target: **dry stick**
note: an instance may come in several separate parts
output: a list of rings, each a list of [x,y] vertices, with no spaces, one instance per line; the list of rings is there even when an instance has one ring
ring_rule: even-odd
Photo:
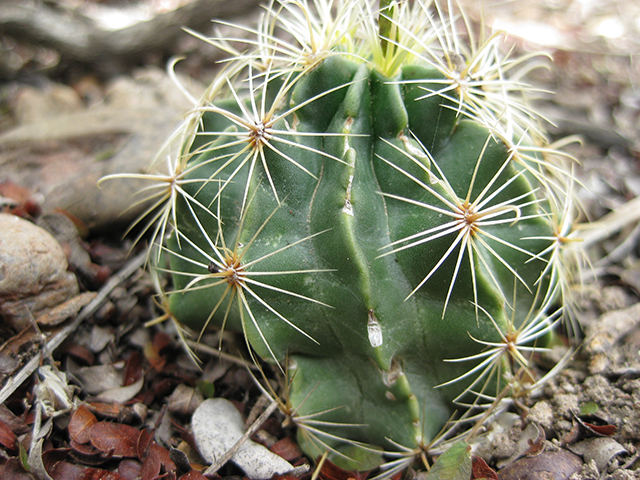
[[[640,220],[640,197],[637,197],[617,207],[616,209],[594,222],[577,225],[577,236],[582,239],[582,247],[587,248],[611,236],[618,231],[631,224]]]
[[[193,348],[193,352],[196,353],[201,352],[212,356],[216,356],[220,358],[247,368],[254,370],[260,370],[258,366],[251,362],[249,362],[243,359],[222,351],[219,349],[210,347],[202,343],[190,340],[184,340],[188,347]]]
[[[74,320],[52,336],[43,348],[40,355],[35,355],[19,372],[8,379],[7,382],[0,392],[0,404],[4,403],[9,397],[36,369],[40,363],[42,357],[50,356],[54,351],[71,333],[75,331],[82,322],[99,308],[113,289],[139,269],[145,262],[147,258],[147,252],[142,252],[134,258],[116,274],[112,276],[109,280],[100,290],[94,299],[84,307]]]
[[[247,439],[254,434],[273,412],[277,409],[278,405],[277,401],[274,400],[267,408],[246,431],[243,435],[220,459],[205,470],[204,475],[214,474],[225,464],[229,461]]]
[[[250,11],[257,6],[259,0],[236,0],[232,2],[223,0],[196,0],[188,2],[181,2],[183,5],[171,11],[157,14],[152,18],[114,31],[100,26],[92,19],[76,9],[64,8],[58,4],[51,7],[46,2],[31,0],[2,0],[0,4],[0,31],[17,39],[49,47],[59,52],[63,59],[79,61],[91,64],[98,68],[107,63],[129,63],[142,57],[150,51],[166,51],[176,44],[179,39],[185,36],[182,26],[196,30],[204,29],[210,24],[210,18],[228,18]]]

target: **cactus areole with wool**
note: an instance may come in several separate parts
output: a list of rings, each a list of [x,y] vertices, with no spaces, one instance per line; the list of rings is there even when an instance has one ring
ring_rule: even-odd
[[[179,134],[180,150],[161,232],[172,231],[161,250],[174,280],[167,307],[178,321],[198,331],[210,326],[243,332],[251,350],[287,373],[285,402],[304,451],[313,459],[327,451],[334,460],[360,460],[364,468],[426,448],[461,404],[481,404],[526,390],[526,354],[554,324],[562,291],[556,249],[561,246],[558,212],[567,212],[569,181],[560,156],[547,144],[534,115],[521,95],[524,88],[515,71],[525,63],[503,56],[504,38],[497,34],[464,45],[460,19],[452,10],[420,2],[383,5],[382,11],[367,2],[284,2],[267,7],[251,49],[231,60],[205,94]],[[226,39],[209,39],[234,53]],[[278,29],[288,32],[289,40],[279,40]]]

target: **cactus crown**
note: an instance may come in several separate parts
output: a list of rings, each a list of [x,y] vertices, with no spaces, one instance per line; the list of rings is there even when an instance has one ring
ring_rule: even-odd
[[[512,59],[502,52],[503,34],[475,37],[468,18],[456,15],[451,3],[381,2],[380,8],[357,0],[271,1],[255,30],[245,28],[254,38],[242,53],[228,37],[205,39],[233,56],[165,148],[169,172],[156,177],[158,212],[151,216],[159,255],[153,257],[154,271],[171,273],[174,287],[165,303],[177,320],[199,331],[211,324],[244,332],[250,351],[278,365],[287,374],[287,402],[282,404],[298,427],[301,446],[312,458],[330,451],[332,457],[362,469],[382,464],[389,475],[444,438],[438,434],[455,405],[491,408],[536,386],[527,358],[562,317],[561,302],[571,279],[564,252],[571,239],[574,215],[567,159],[546,140],[536,114],[527,104],[522,76],[531,68],[530,57]]]

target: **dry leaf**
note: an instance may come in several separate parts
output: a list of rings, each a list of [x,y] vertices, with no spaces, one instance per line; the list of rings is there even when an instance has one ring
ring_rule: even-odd
[[[80,444],[88,443],[90,440],[89,432],[92,426],[98,422],[96,418],[85,405],[80,405],[74,412],[71,418],[68,428],[70,439]]]
[[[483,458],[474,455],[472,458],[472,471],[471,480],[489,479],[490,480],[498,480],[498,476],[496,472],[489,466]]]
[[[17,445],[17,438],[14,432],[4,422],[0,420],[0,445],[9,450],[14,450]]]
[[[95,399],[107,402],[115,402],[123,404],[128,402],[136,396],[140,391],[144,383],[144,377],[141,377],[133,384],[126,386],[122,386],[106,390],[99,394]]]
[[[84,473],[85,467],[77,465],[64,461],[60,461],[54,464],[49,473],[50,477],[54,480],[84,480]]]
[[[118,467],[118,473],[127,480],[137,480],[141,478],[140,475],[142,465],[140,461],[132,459],[123,459],[120,463]]]
[[[85,365],[93,365],[95,360],[94,356],[88,348],[84,346],[77,343],[67,343],[64,347],[63,352],[68,355],[72,356],[76,360],[78,360]]]
[[[161,467],[161,460],[156,448],[155,450],[152,446],[144,459],[140,472],[140,480],[150,480],[156,477],[160,473]]]
[[[292,462],[302,457],[302,452],[296,442],[290,437],[285,437],[273,444],[270,448],[270,450],[286,460]]]
[[[134,383],[144,376],[143,363],[143,358],[141,354],[136,350],[129,356],[129,357],[126,363],[123,385],[127,386]]]
[[[80,381],[84,390],[90,395],[98,395],[107,390],[120,387],[123,383],[123,372],[117,369],[112,365],[97,365],[89,367],[83,367],[75,369],[70,368],[70,370]]]
[[[4,464],[0,465],[0,477],[4,480],[36,480],[34,476],[24,470],[21,463],[19,459],[14,457],[15,458],[9,458]]]
[[[144,459],[148,454],[150,447],[151,443],[153,440],[153,434],[150,430],[145,428],[140,433],[136,447],[137,455],[139,459]]]
[[[367,475],[356,472],[347,471],[336,465],[332,462],[326,459],[325,459],[320,470],[318,477],[322,480],[364,480]],[[281,479],[287,476],[280,476]]]
[[[127,480],[116,472],[112,472],[107,470],[95,468],[85,468],[83,474],[83,480]]]
[[[91,427],[89,434],[92,444],[97,448],[103,452],[114,456],[123,457],[137,457],[137,445],[140,434],[139,430],[128,425],[116,423],[102,422],[98,422]]]
[[[183,384],[179,384],[170,396],[168,402],[168,410],[171,412],[178,413],[187,416],[191,416],[196,409],[204,400],[202,393],[198,390]]]

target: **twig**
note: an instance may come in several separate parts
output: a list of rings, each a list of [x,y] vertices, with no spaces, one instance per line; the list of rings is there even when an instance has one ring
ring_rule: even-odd
[[[578,235],[582,240],[582,248],[588,248],[609,237],[618,231],[631,224],[640,220],[640,197],[637,197],[619,206],[613,211],[596,221],[578,226]]]
[[[208,26],[211,18],[226,18],[246,12],[257,5],[258,0],[236,0],[232,2],[223,0],[195,0],[171,11],[158,14],[151,19],[114,31],[102,28],[90,18],[75,10],[50,7],[47,3],[40,0],[6,0],[0,3],[0,29],[3,33],[38,44],[46,45],[58,51],[63,58],[91,64],[98,68],[107,64],[114,65],[130,63],[152,50],[166,50],[176,43],[178,38],[185,35],[182,26],[197,30]]]
[[[75,319],[51,337],[42,350],[42,356],[50,356],[62,343],[70,334],[74,332],[85,319],[97,311],[97,310],[107,298],[113,289],[130,276],[142,266],[146,260],[147,256],[147,252],[142,252],[134,258],[116,274],[112,276],[109,280],[100,290],[94,299],[82,309]],[[36,355],[16,374],[10,377],[5,385],[0,392],[0,404],[4,403],[9,397],[36,369],[40,363],[41,355]]]
[[[220,358],[228,361],[248,368],[254,370],[259,370],[259,367],[253,363],[224,352],[219,349],[210,347],[207,345],[191,340],[185,340],[185,343],[191,348],[193,348],[193,352],[196,353],[201,352],[212,356],[216,356]]]

